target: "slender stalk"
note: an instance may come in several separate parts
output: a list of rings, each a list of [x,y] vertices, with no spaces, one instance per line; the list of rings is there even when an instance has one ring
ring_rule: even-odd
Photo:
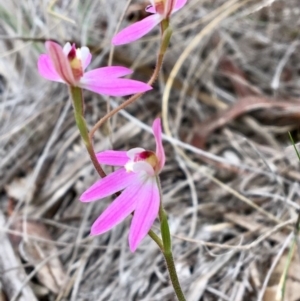
[[[106,176],[106,175],[98,162],[93,147],[92,142],[94,134],[98,128],[102,126],[106,121],[121,110],[125,108],[143,95],[145,93],[138,93],[134,95],[118,107],[109,112],[94,125],[90,132],[88,132],[85,120],[83,116],[83,103],[82,90],[79,88],[71,87],[70,91],[72,96],[74,107],[76,122],[82,138],[90,155],[90,157],[97,171],[102,178]],[[174,262],[171,246],[171,239],[167,216],[162,205],[162,196],[160,182],[158,178],[157,179],[160,195],[161,202],[159,211],[159,215],[161,226],[162,239],[160,239],[151,229],[148,234],[161,250],[165,259],[167,267],[175,293],[179,301],[186,301],[179,282]],[[165,53],[168,47],[172,31],[168,26],[170,22],[167,20],[161,24],[162,38],[160,49],[158,55],[155,69],[151,77],[148,82],[148,85],[153,85],[157,78],[161,69]]]
[[[74,110],[74,114],[76,123],[81,136],[83,140],[87,150],[90,156],[90,158],[95,168],[98,173],[102,178],[106,176],[106,175],[99,163],[96,157],[92,143],[92,142],[89,138],[89,134],[84,116],[84,108],[83,97],[81,88],[77,87],[70,87],[70,92],[73,104]]]
[[[165,19],[161,22],[161,31],[162,35],[163,35],[165,31],[169,28],[169,18]]]
[[[168,254],[164,253],[163,253],[167,266],[168,272],[169,270],[169,274],[174,290],[176,295],[179,301],[186,301],[186,299],[182,291],[178,278],[175,266],[173,257],[172,252]]]
[[[177,273],[172,252],[171,239],[171,238],[167,216],[167,215],[162,205],[162,192],[159,178],[157,176],[157,183],[159,188],[160,198],[159,219],[160,219],[161,227],[162,240],[164,248],[163,248],[162,252],[165,259],[170,278],[176,295],[179,301],[186,301],[185,297],[181,288],[181,286],[179,282]]]
[[[163,253],[164,248],[162,240],[161,240],[156,233],[151,230],[148,233],[148,234],[152,240],[156,243]]]
[[[159,52],[157,58],[156,66],[154,71],[151,77],[147,83],[148,85],[152,86],[156,80],[159,74],[160,70],[162,66],[164,56],[168,46],[172,32],[171,30],[166,30],[164,33],[161,44]],[[91,130],[89,134],[89,136],[90,144],[93,139],[94,134],[98,128],[99,128],[110,118],[121,110],[125,108],[134,102],[141,97],[144,93],[137,93],[131,97],[123,103],[118,107],[108,113],[95,124]]]

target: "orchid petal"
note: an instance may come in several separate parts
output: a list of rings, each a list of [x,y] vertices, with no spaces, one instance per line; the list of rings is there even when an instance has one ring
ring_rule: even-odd
[[[121,31],[112,39],[112,43],[115,45],[120,45],[129,43],[134,41],[140,38],[145,35],[152,30],[155,26],[161,22],[162,18],[159,14],[155,14],[145,18],[144,19],[129,26]]]
[[[42,76],[47,79],[52,81],[63,82],[63,81],[58,74],[55,69],[49,56],[45,54],[43,54],[39,56],[38,63],[38,70],[41,76]]]
[[[165,154],[162,142],[162,135],[161,122],[160,118],[158,118],[154,120],[152,128],[153,132],[156,142],[156,155],[159,161],[159,171],[162,169],[165,164]]]
[[[129,172],[129,173],[123,168],[122,168],[110,174],[104,178],[98,181],[94,184],[81,195],[80,201],[85,202],[90,202],[98,200],[108,196],[122,190],[128,186],[130,186],[137,176],[135,173]]]
[[[121,222],[129,215],[135,210],[137,202],[139,199],[140,193],[143,183],[138,180],[123,191],[120,196],[117,197],[113,202],[100,216],[93,224],[91,230],[91,235],[96,235],[101,234],[109,230]]]
[[[119,66],[112,66],[108,67],[105,67],[99,68],[89,71],[84,74],[84,79],[87,80],[96,80],[94,81],[102,80],[103,77],[104,79],[111,78],[116,78],[130,74],[134,73],[133,72],[132,70],[125,67]]]
[[[128,156],[126,151],[120,151],[109,150],[101,152],[97,154],[96,153],[97,160],[98,160],[100,164],[104,164],[114,166],[124,166],[129,160]]]
[[[62,50],[63,50],[63,53],[65,54],[66,58],[70,52],[72,48],[72,46],[68,41],[64,46]]]
[[[169,17],[170,15],[173,11],[175,4],[176,0],[166,0],[164,6],[164,15]]]
[[[150,176],[154,176],[154,172],[155,173],[153,168],[148,162],[144,161],[137,161],[139,162],[134,162],[132,165],[132,171],[135,173],[139,173],[144,172],[148,175]]]
[[[156,12],[155,6],[151,5],[150,5],[146,7],[145,11],[149,13],[155,14]]]
[[[154,177],[148,179],[143,185],[141,189],[138,192],[137,196],[138,202],[137,202],[130,228],[129,237],[129,245],[132,252],[134,252],[143,238],[145,237],[151,228],[158,214],[160,202],[159,190],[155,179]]]
[[[92,56],[88,47],[85,46],[80,48],[80,52],[82,65],[83,70],[85,70],[90,63],[92,58]]]
[[[174,7],[172,11],[172,13],[173,13],[179,10],[186,5],[187,1],[188,0],[176,0],[175,6]]]
[[[135,148],[131,149],[126,152],[127,153],[127,157],[131,159],[130,160],[134,161],[133,160],[135,159],[136,155],[145,151],[145,149],[137,147],[138,148]]]
[[[50,57],[55,70],[61,78],[62,79],[67,83],[72,86],[75,86],[76,84],[71,68],[69,62],[60,45],[56,43],[51,41],[46,41],[45,45],[48,51],[48,53]]]
[[[96,80],[87,78],[85,73],[84,75],[80,80],[80,87],[84,88],[97,93],[106,95],[115,96],[122,96],[129,95],[137,93],[142,93],[148,91],[152,89],[152,87],[145,83],[133,80],[127,79],[109,78],[105,78]]]

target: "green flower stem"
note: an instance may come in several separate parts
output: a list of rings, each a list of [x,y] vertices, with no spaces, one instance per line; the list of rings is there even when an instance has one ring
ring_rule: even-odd
[[[89,133],[84,116],[84,104],[83,100],[82,89],[78,87],[70,87],[70,94],[72,99],[74,110],[74,114],[77,126],[81,136],[83,140],[87,150],[90,156],[90,158],[95,168],[98,173],[102,178],[106,176],[105,172],[104,172],[99,163],[96,157],[92,143],[89,138]]]
[[[161,24],[161,28],[162,36],[169,27],[169,18],[162,20]]]
[[[185,297],[181,288],[178,278],[172,252],[171,239],[171,238],[167,216],[167,215],[162,205],[162,192],[159,178],[157,176],[157,183],[159,188],[160,196],[160,200],[159,217],[161,225],[161,232],[162,236],[163,248],[162,252],[164,256],[171,281],[176,295],[179,301],[186,301]]]
[[[176,295],[179,301],[186,301],[186,299],[182,291],[178,278],[175,266],[173,256],[171,251],[169,254],[163,253],[164,256],[171,281]]]
[[[168,27],[163,33],[160,48],[157,57],[156,66],[154,71],[151,77],[147,83],[148,85],[152,86],[156,80],[158,76],[162,66],[165,53],[169,44],[170,39],[172,34],[172,30]],[[119,106],[108,113],[95,124],[91,130],[89,134],[89,139],[91,144],[93,139],[94,134],[98,128],[99,128],[110,118],[121,110],[125,108],[134,102],[141,97],[144,93],[137,93],[124,102]]]
[[[164,248],[162,240],[161,240],[156,233],[151,230],[148,233],[148,234],[152,240],[156,243],[163,253]]]

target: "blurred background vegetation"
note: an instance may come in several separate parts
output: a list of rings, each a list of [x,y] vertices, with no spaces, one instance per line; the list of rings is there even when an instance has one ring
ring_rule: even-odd
[[[300,10],[298,0],[189,0],[187,6],[172,17],[173,36],[161,73],[151,92],[146,94],[124,112],[112,117],[111,130],[106,126],[97,132],[95,138],[96,152],[106,149],[155,148],[153,138],[145,126],[151,125],[154,118],[160,115],[164,106],[173,142],[164,141],[167,157],[166,167],[161,175],[165,206],[169,216],[178,273],[188,301],[230,300],[235,301],[300,301],[299,257],[297,250],[297,233],[294,229],[299,209],[299,167],[286,132],[290,131],[297,142],[299,138],[300,110],[300,48],[299,44]],[[159,41],[158,28],[139,41],[113,49],[110,42],[113,35],[121,28],[145,17],[146,1],[94,0],[76,1],[0,0],[0,297],[0,301],[71,300],[140,301],[175,300],[163,259],[154,243],[147,237],[135,254],[130,253],[127,242],[129,219],[111,231],[95,238],[89,237],[89,227],[112,199],[88,204],[79,203],[78,197],[97,177],[76,128],[66,86],[44,80],[37,72],[37,57],[44,52],[44,40],[53,39],[62,45],[68,41],[90,48],[93,55],[91,68],[112,64],[126,66],[134,69],[133,78],[146,82],[153,72]],[[106,113],[108,101],[113,106],[123,101],[121,97],[111,99],[85,91],[86,117],[90,127]]]

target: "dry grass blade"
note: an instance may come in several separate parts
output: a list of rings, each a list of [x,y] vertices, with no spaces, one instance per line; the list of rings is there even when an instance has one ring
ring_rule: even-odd
[[[3,285],[5,293],[11,301],[14,295],[18,296],[18,301],[27,301],[29,300],[36,301],[37,299],[29,285],[23,286],[22,284],[26,276],[25,272],[23,268],[19,259],[15,254],[11,244],[6,234],[2,232],[0,236],[1,236],[0,264],[1,282]],[[4,229],[5,225],[5,219],[2,213],[0,211],[0,228]]]
[[[218,301],[222,300],[251,301],[265,300],[267,293],[284,287],[279,278],[283,273],[282,263],[286,261],[286,251],[299,207],[299,164],[284,149],[290,145],[286,131],[291,132],[297,144],[299,137],[299,40],[295,25],[300,20],[296,0],[233,0],[227,1],[189,0],[185,7],[172,16],[171,23],[173,34],[160,76],[152,91],[111,119],[111,128],[105,127],[95,132],[95,148],[97,152],[108,149],[127,150],[136,147],[154,150],[155,146],[151,126],[154,118],[162,115],[165,127],[164,142],[167,161],[161,177],[165,207],[168,213],[178,274],[189,301]],[[83,191],[98,179],[76,129],[66,86],[59,83],[48,82],[39,76],[36,66],[37,58],[44,50],[44,40],[50,38],[62,44],[68,41],[91,48],[93,55],[91,69],[108,65],[122,65],[134,69],[133,79],[147,81],[153,71],[159,38],[159,27],[137,42],[118,47],[111,47],[112,36],[120,29],[148,16],[144,9],[150,2],[145,0],[111,1],[102,0],[96,1],[52,0],[47,3],[36,0],[12,1],[0,0],[0,214],[7,222],[0,230],[3,253],[0,257],[0,266],[7,264],[0,280],[0,289],[6,293],[9,300],[25,300],[128,301],[175,301],[162,256],[149,238],[145,239],[136,253],[132,254],[128,247],[129,218],[112,230],[97,237],[89,237],[90,226],[112,200],[108,199],[84,205],[77,200]],[[114,108],[125,99],[106,98],[84,90],[86,122],[90,129],[105,113],[108,105]],[[292,299],[297,295],[298,274],[292,267],[298,264],[294,256],[287,275],[286,296]],[[280,276],[272,287],[273,275]],[[159,231],[156,223],[152,230]],[[6,235],[13,239],[11,245]]]

